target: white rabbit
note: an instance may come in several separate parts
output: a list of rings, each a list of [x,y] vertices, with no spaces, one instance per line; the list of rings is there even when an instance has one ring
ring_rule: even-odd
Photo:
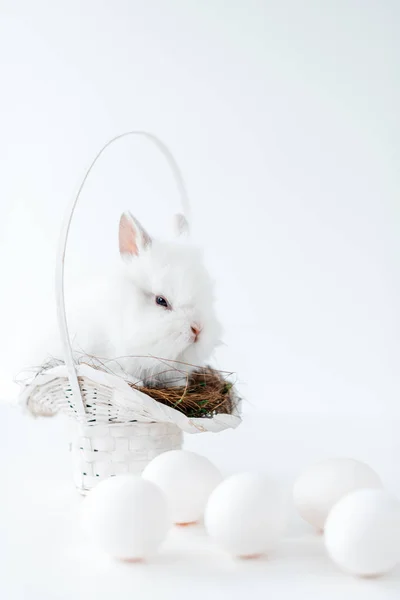
[[[171,385],[181,384],[183,375],[197,366],[204,365],[219,342],[221,329],[214,311],[213,282],[203,263],[200,251],[182,239],[172,242],[153,240],[135,218],[127,212],[121,216],[119,227],[119,248],[122,261],[119,272],[111,274],[105,274],[98,280],[88,282],[84,289],[79,289],[79,295],[68,313],[69,328],[75,357],[84,354],[99,357],[115,374],[120,367],[134,379],[150,383],[154,380]],[[63,359],[59,342],[54,334],[34,363],[39,365],[48,357]],[[186,231],[187,223],[183,215],[177,215],[176,223],[180,233]]]

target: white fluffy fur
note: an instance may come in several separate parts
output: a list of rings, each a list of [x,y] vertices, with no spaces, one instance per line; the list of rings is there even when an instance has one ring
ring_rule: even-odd
[[[178,361],[198,366],[204,365],[219,342],[221,330],[214,311],[213,283],[203,264],[201,252],[186,240],[171,242],[148,240],[143,244],[143,230],[138,222],[128,215],[124,217],[129,219],[135,239],[135,252],[124,253],[120,243],[120,248],[123,258],[119,271],[110,275],[106,274],[80,289],[68,316],[74,352],[89,354],[106,360],[115,373],[119,365],[135,379],[149,381],[154,376],[172,384],[179,383],[176,371],[177,365],[167,361]],[[60,346],[55,335],[44,350],[46,355],[61,358]],[[159,295],[165,296],[171,306],[170,310],[156,304],[155,298]],[[201,332],[196,342],[191,329],[192,324],[200,325]],[[189,371],[191,367],[181,364],[182,371]]]

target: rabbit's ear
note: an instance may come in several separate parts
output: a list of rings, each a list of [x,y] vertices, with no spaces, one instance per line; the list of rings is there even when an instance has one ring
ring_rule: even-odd
[[[174,216],[174,228],[176,236],[178,236],[185,235],[185,236],[189,235],[189,224],[186,218],[183,214],[177,214],[175,215]]]
[[[137,256],[151,244],[151,239],[149,235],[141,225],[129,212],[126,212],[121,215],[119,226],[119,250],[122,257]]]

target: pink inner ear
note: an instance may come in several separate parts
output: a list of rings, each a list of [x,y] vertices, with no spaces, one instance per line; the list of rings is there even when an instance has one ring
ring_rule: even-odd
[[[122,215],[120,222],[119,229],[119,250],[121,254],[138,255],[139,251],[137,241],[137,232],[132,222],[126,215]]]

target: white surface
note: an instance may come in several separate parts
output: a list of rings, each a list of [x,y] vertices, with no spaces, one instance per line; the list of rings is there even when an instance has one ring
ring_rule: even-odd
[[[381,415],[390,410],[399,414],[398,258],[397,207],[399,183],[399,43],[400,3],[396,0],[369,1],[253,0],[230,2],[223,0],[119,0],[103,2],[96,0],[2,0],[0,14],[0,161],[1,372],[21,354],[41,317],[48,319],[52,310],[54,250],[63,211],[93,155],[111,135],[133,128],[151,129],[168,143],[182,167],[193,204],[195,237],[206,244],[208,261],[218,283],[217,295],[229,349],[218,354],[221,368],[235,370],[246,385],[246,396],[261,410],[367,414]],[[129,208],[154,235],[166,229],[172,206],[178,206],[174,185],[160,157],[147,145],[127,141],[104,158],[84,195],[74,224],[69,266],[81,272],[117,254],[117,226],[120,212]],[[263,394],[259,393],[259,377],[267,370]]]
[[[288,535],[275,554],[264,560],[249,562],[233,560],[214,547],[201,529],[173,529],[157,560],[143,565],[120,564],[97,553],[84,538],[79,529],[77,513],[81,499],[73,489],[69,476],[68,454],[63,421],[55,419],[33,420],[20,415],[11,408],[2,405],[0,415],[0,448],[2,459],[2,493],[0,497],[0,597],[9,600],[86,600],[94,597],[98,600],[141,598],[139,600],[225,598],[241,600],[245,597],[307,600],[311,598],[365,600],[397,599],[400,587],[400,568],[382,580],[358,580],[340,572],[326,557],[322,540],[293,514]],[[202,452],[216,462],[226,474],[248,468],[263,470],[291,485],[298,471],[310,462],[332,455],[352,456],[370,463],[391,490],[400,495],[399,458],[399,422],[394,420],[310,418],[306,415],[276,416],[265,420],[253,413],[237,431],[187,437],[187,448]],[[61,479],[52,477],[56,464],[66,476]]]

